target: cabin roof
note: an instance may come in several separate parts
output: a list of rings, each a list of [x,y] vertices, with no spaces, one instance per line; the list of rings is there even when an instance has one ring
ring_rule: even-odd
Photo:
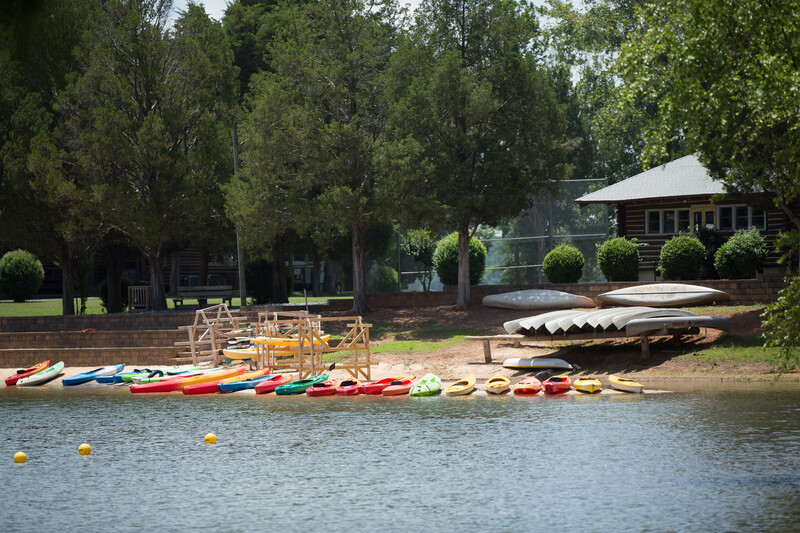
[[[614,204],[637,200],[684,197],[691,196],[710,196],[724,192],[723,183],[712,179],[707,170],[694,155],[689,155],[651,169],[581,197],[575,200],[579,205],[598,204]]]

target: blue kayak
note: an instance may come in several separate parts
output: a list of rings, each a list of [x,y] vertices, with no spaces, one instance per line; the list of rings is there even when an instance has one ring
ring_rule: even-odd
[[[267,379],[273,379],[276,375],[271,374],[269,375],[261,376],[251,379],[218,384],[218,390],[222,393],[227,393],[250,389],[253,389],[260,382]]]
[[[135,369],[131,371],[122,372],[100,376],[96,378],[96,382],[104,384],[117,383],[123,383],[123,376],[142,372],[149,371],[148,369]]]
[[[86,372],[78,374],[62,380],[62,385],[67,386],[77,385],[89,382],[95,380],[100,376],[111,375],[121,372],[125,366],[123,363],[118,365],[112,365],[99,368]]]

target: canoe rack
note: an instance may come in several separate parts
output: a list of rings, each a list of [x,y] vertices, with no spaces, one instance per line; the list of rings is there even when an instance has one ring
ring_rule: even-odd
[[[176,346],[185,349],[179,355],[175,362],[186,363],[190,362],[194,365],[209,362],[213,365],[217,365],[220,359],[220,352],[222,348],[227,346],[227,337],[225,333],[239,329],[242,323],[247,320],[243,317],[234,317],[225,303],[197,310],[195,314],[194,324],[187,326],[181,326],[177,329],[188,333],[188,341],[175,342]]]
[[[371,368],[369,330],[373,325],[364,323],[361,316],[339,317],[324,317],[299,312],[260,312],[257,330],[257,336],[268,338],[268,342],[256,342],[257,364],[259,368],[269,367],[274,370],[299,372],[301,378],[322,373],[329,365],[322,361],[325,354],[338,353],[341,357],[335,361],[337,369],[343,369],[356,378],[371,379],[370,369]],[[330,331],[338,330],[335,340],[324,333]]]

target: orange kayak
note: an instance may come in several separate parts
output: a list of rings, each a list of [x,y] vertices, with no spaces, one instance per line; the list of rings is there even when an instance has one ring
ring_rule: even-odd
[[[50,360],[48,360],[37,364],[29,368],[23,370],[19,370],[14,374],[6,378],[5,381],[6,386],[15,386],[18,380],[26,377],[31,376],[49,367]]]
[[[529,377],[522,380],[518,385],[514,387],[513,392],[516,395],[535,395],[539,393],[542,389],[542,384],[540,380],[535,377]]]
[[[170,392],[179,390],[186,386],[229,378],[230,377],[241,375],[245,372],[246,367],[240,365],[240,367],[205,373],[182,378],[178,377],[172,379],[151,383],[130,386],[131,393]]]
[[[383,389],[382,394],[384,396],[403,395],[408,394],[410,390],[413,385],[413,379],[402,378],[397,380],[392,381],[389,386]]]
[[[184,395],[208,394],[213,393],[219,393],[218,385],[222,383],[228,383],[256,378],[269,374],[270,369],[268,368],[263,369],[236,375],[228,378],[209,381],[184,386],[181,390]]]

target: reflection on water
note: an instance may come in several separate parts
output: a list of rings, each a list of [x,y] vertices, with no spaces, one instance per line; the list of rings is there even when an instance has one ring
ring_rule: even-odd
[[[425,529],[432,530],[507,531],[538,528],[557,520],[560,529],[580,527],[582,517],[588,517],[594,530],[683,531],[792,530],[800,521],[800,391],[795,387],[695,387],[693,391],[665,394],[517,398],[513,396],[320,398],[231,395],[225,397],[135,396],[120,388],[0,390],[0,414],[4,423],[0,443],[0,500],[5,510],[29,509],[37,501],[35,519],[25,513],[3,513],[3,530],[138,530],[144,527],[178,532],[205,527],[228,531],[273,530],[300,531],[316,525],[328,531]],[[15,451],[26,451],[29,463],[15,466],[12,459]],[[92,455],[82,458],[76,451],[81,442],[91,443]],[[202,437],[212,431],[219,437],[217,445],[205,445]]]

